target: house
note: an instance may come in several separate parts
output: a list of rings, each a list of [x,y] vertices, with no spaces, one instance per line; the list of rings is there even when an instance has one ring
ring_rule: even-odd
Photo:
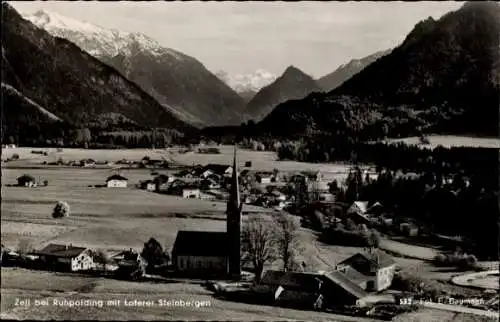
[[[169,189],[170,185],[175,179],[174,177],[165,175],[166,174],[160,174],[153,179],[153,181],[155,185],[155,190],[158,192],[165,192]]]
[[[356,201],[348,208],[347,213],[349,215],[353,213],[358,213],[365,214],[369,208],[368,206],[368,202],[366,201]]]
[[[418,226],[412,223],[401,223],[400,226],[400,231],[403,233],[407,236],[411,237],[418,236],[419,230]]]
[[[321,289],[323,282],[320,277],[315,274],[296,272],[288,272],[271,270],[267,270],[264,274],[259,283],[254,289],[256,292],[268,297],[275,305],[287,307],[294,307],[306,309],[320,309],[323,305],[323,296],[321,293]]]
[[[227,274],[229,253],[228,250],[228,236],[226,232],[198,231],[184,231],[180,230],[177,235],[172,252],[172,261],[174,266],[179,273],[187,275],[210,276],[223,276]]]
[[[208,178],[201,181],[200,186],[201,186],[203,190],[217,189],[220,188],[220,184],[217,182],[209,178]]]
[[[336,266],[336,270],[343,273],[346,277],[365,290],[369,292],[377,292],[386,289],[391,285],[395,270],[395,262],[392,257],[381,251],[377,250],[371,250],[366,253],[358,253],[344,260]]]
[[[141,189],[143,189],[149,191],[156,191],[156,185],[154,181],[152,180],[141,181]]]
[[[255,291],[264,295],[273,300],[275,304],[282,306],[300,307],[307,309],[317,309],[341,305],[354,305],[368,294],[337,271],[312,273],[290,272],[267,270],[263,276],[259,284],[255,287]]]
[[[137,252],[131,249],[130,250],[121,252],[111,258],[115,261],[117,268],[114,273],[119,277],[129,279],[133,279],[138,278],[143,276],[146,270],[147,263],[145,259]]]
[[[26,174],[23,175],[17,178],[18,186],[27,187],[36,187],[37,185],[35,178],[30,175]]]
[[[319,171],[306,171],[299,174],[306,177],[308,181],[321,181],[324,179],[324,175]]]
[[[85,167],[94,167],[96,165],[96,161],[92,159],[84,159],[80,161],[80,166]]]
[[[200,199],[200,190],[197,186],[191,185],[190,186],[186,186],[182,188],[182,197],[185,198],[193,198]]]
[[[116,174],[107,178],[106,182],[106,186],[109,188],[126,188],[128,183],[128,179],[120,175]]]
[[[270,184],[273,180],[273,174],[270,172],[260,172],[256,174],[255,177],[258,183],[263,184]]]
[[[71,271],[84,271],[94,269],[96,265],[93,260],[92,253],[90,249],[83,247],[77,247],[70,245],[50,244],[40,250],[32,253],[40,257],[38,258],[48,267],[56,270]]]
[[[219,176],[228,177],[228,178],[232,176],[233,168],[233,167],[228,165],[214,164],[208,164],[203,168],[205,173],[205,171],[209,171],[213,174],[215,174]]]

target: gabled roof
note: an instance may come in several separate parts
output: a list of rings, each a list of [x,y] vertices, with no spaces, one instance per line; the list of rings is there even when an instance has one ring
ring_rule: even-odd
[[[182,230],[178,232],[174,245],[172,253],[175,256],[183,255],[200,256],[218,256],[216,257],[228,256],[228,237],[226,232],[200,231],[186,231]]]
[[[87,249],[83,247],[79,247],[56,244],[50,244],[38,251],[35,251],[34,254],[38,255],[53,256],[67,258],[72,258],[77,256]]]
[[[115,175],[111,175],[111,176],[107,178],[106,182],[113,180],[128,181],[128,179],[120,175],[116,174]]]
[[[352,204],[351,208],[354,208],[363,214],[368,210],[368,202],[366,201],[356,201]]]
[[[203,171],[210,170],[216,174],[222,175],[223,174],[230,168],[233,168],[229,165],[213,164],[207,164],[203,169]]]
[[[36,181],[36,180],[33,176],[26,174],[23,175],[17,178],[18,181]]]
[[[353,296],[358,299],[365,297],[368,295],[364,290],[353,282],[348,279],[344,274],[338,271],[333,271],[331,272],[327,272],[323,275],[326,280],[331,282],[340,287]]]
[[[372,273],[381,268],[387,267],[396,263],[391,256],[382,251],[378,250],[374,250],[373,252],[362,253],[358,253],[350,257],[339,263],[339,265],[347,265],[352,267],[361,273],[364,274]],[[364,267],[370,267],[370,272],[365,271]]]
[[[285,289],[280,293],[276,299],[277,302],[285,304],[292,304],[312,306],[318,301],[320,294],[316,293],[304,292]]]
[[[263,285],[276,286],[281,286],[288,290],[296,290],[304,292],[314,292],[318,291],[318,285],[322,282],[321,277],[317,274],[312,273],[290,272],[279,271],[271,270],[267,270],[259,283]]]
[[[367,276],[359,272],[352,267],[349,267],[348,269],[343,272],[342,273],[351,281],[357,285],[358,285],[367,281],[371,279],[371,277],[369,276]]]

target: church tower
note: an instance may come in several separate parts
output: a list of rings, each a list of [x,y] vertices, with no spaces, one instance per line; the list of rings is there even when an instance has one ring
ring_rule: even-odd
[[[236,152],[236,145],[234,151],[233,167],[230,190],[230,194],[227,206],[227,229],[229,253],[229,274],[236,279],[239,279],[241,275],[241,213],[242,205],[240,201]]]

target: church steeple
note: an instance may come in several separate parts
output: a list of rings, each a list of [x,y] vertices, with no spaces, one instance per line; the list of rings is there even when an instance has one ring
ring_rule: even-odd
[[[236,152],[237,150],[235,145],[234,152],[232,174],[230,185],[230,194],[227,206],[227,233],[229,241],[229,272],[232,277],[239,278],[241,275],[241,241],[240,237],[241,231],[241,212],[242,206],[240,199],[238,176],[237,159]]]

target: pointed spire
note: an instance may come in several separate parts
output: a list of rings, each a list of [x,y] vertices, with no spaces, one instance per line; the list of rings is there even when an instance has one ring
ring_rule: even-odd
[[[240,208],[240,204],[239,185],[238,179],[237,158],[237,149],[235,144],[234,148],[233,167],[233,169],[231,181],[230,204],[231,202],[235,208],[236,209]]]

